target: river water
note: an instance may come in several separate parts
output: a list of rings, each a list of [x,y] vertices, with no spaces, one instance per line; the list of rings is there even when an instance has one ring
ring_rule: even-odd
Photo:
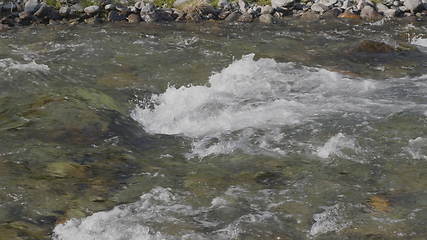
[[[427,239],[427,23],[406,20],[366,23],[329,20],[309,22],[290,19],[278,25],[202,24],[36,26],[14,29],[0,36],[0,239],[107,240],[186,239],[287,239]],[[360,49],[363,39],[384,42],[398,50],[378,52]]]

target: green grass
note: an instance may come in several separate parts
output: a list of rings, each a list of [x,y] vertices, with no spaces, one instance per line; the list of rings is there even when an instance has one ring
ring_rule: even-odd
[[[155,0],[154,3],[155,6],[159,7],[163,7],[165,5],[168,7],[173,7],[173,2],[174,4],[175,0]]]
[[[45,3],[48,5],[58,9],[61,7],[61,4],[59,0],[45,0]]]

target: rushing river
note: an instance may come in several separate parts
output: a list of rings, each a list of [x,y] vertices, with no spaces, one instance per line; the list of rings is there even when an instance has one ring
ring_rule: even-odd
[[[240,239],[244,240],[363,239],[427,239],[427,23],[404,20],[368,24],[328,21],[309,22],[290,20],[278,25],[233,25],[215,24],[35,26],[15,29],[0,35],[0,240],[44,239],[63,240],[133,240],[158,239],[195,240]],[[397,50],[365,51],[359,46],[364,39],[384,42]]]

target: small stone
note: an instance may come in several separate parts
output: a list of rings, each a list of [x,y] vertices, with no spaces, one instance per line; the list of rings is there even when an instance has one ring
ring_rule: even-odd
[[[264,5],[266,6],[262,6],[261,9],[260,13],[261,15],[264,14],[272,14],[273,12],[273,7],[269,5]]]
[[[286,7],[293,4],[294,2],[294,0],[271,0],[271,4],[273,8]]]
[[[376,20],[381,18],[382,16],[371,6],[367,5],[361,10],[360,15],[360,16],[362,19],[369,20]]]
[[[393,4],[394,6],[399,7],[401,5],[400,1],[394,1]]]
[[[139,14],[133,14],[135,13],[131,14],[127,17],[128,22],[131,23],[139,23],[141,20],[141,18]]]
[[[60,15],[65,17],[69,15],[71,11],[70,7],[66,6],[64,6],[59,9],[59,13]]]
[[[319,3],[316,3],[311,6],[311,10],[315,12],[322,13],[328,10],[328,7],[324,5]]]
[[[335,17],[339,16],[342,12],[343,11],[339,8],[333,8],[329,10],[324,13],[323,16],[328,17]]]
[[[143,1],[139,1],[135,3],[134,6],[136,8],[140,10],[140,8],[141,10],[144,5],[145,5]]]
[[[272,24],[273,20],[273,18],[271,14],[262,14],[259,18],[259,22],[266,24]]]
[[[237,21],[240,22],[251,22],[253,21],[253,17],[252,14],[246,13],[243,14],[239,17]]]
[[[89,6],[85,8],[84,7],[84,12],[88,15],[90,15],[88,16],[94,15],[99,12],[100,8],[100,7],[96,5],[91,5],[93,6]]]
[[[71,10],[70,14],[73,15],[76,13],[83,13],[84,11],[83,7],[79,4],[75,4],[71,6]]]
[[[25,3],[24,8],[24,12],[31,13],[31,14],[37,11],[40,6],[40,4],[38,0],[29,0]]]
[[[350,1],[348,0],[344,0],[342,5],[341,8],[345,10],[348,9],[349,5],[350,5]]]

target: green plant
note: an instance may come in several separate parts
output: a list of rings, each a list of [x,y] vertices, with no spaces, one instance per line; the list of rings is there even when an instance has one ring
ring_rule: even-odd
[[[59,8],[61,7],[61,4],[59,0],[45,0],[45,3],[48,5],[58,9]]]
[[[168,7],[173,7],[173,5],[175,1],[176,0],[154,0],[154,5],[158,7],[163,7],[165,5]]]
[[[99,1],[93,0],[81,0],[80,3],[80,5],[84,8],[94,5],[99,5]]]

